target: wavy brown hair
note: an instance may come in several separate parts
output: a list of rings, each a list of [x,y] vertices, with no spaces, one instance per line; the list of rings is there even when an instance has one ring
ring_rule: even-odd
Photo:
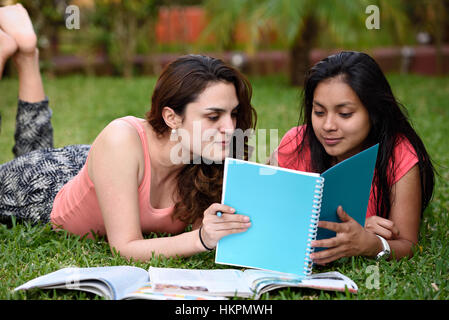
[[[255,110],[251,104],[252,88],[248,80],[237,70],[226,64],[222,60],[202,55],[187,55],[179,58],[166,66],[162,72],[156,84],[152,97],[151,109],[146,114],[146,119],[159,136],[165,135],[170,129],[162,117],[162,111],[164,107],[171,107],[179,116],[184,116],[186,105],[195,101],[208,85],[215,82],[226,82],[231,83],[235,86],[238,102],[236,128],[244,131],[248,129],[255,129],[257,118]],[[203,161],[199,164],[186,164],[177,175],[177,191],[180,201],[175,204],[173,219],[178,219],[187,223],[192,223],[197,219],[202,217],[205,210],[214,202],[220,202],[222,187],[224,165],[215,163],[208,164]],[[248,142],[246,138],[244,145],[243,159],[248,160]],[[233,151],[231,156],[236,155],[237,144],[235,136],[231,145]]]

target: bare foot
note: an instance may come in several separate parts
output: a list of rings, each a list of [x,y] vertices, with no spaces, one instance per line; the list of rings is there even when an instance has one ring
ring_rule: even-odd
[[[18,47],[14,39],[0,29],[0,80],[2,77],[3,69],[7,59],[15,53]]]
[[[39,53],[37,47],[37,38],[30,18],[24,7],[20,4],[10,6],[0,7],[0,29],[14,40],[17,46],[17,50],[12,58],[16,66],[18,72],[19,84],[19,99],[30,102],[42,101],[45,97],[45,94],[40,73],[39,62]]]
[[[8,35],[14,39],[18,47],[19,53],[28,54],[34,54],[37,46],[37,38],[33,28],[32,23],[27,11],[25,9],[20,3],[15,5],[0,7],[0,28]]]

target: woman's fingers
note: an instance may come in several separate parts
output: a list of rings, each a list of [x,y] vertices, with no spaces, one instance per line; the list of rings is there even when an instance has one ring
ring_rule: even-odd
[[[250,220],[251,219],[247,216],[240,214],[230,214],[225,212],[219,217],[217,216],[218,219],[214,219],[214,222],[217,223],[236,222],[249,222]]]
[[[322,250],[324,251],[316,252],[311,254],[311,259],[312,259],[314,263],[322,265],[336,260],[344,256],[344,255],[339,248],[331,248],[333,249]]]
[[[224,231],[241,230],[239,231],[249,228],[251,225],[250,218],[247,216],[237,214],[233,214],[225,213],[221,217],[217,217],[212,220],[211,221],[215,230],[218,231]]]
[[[393,238],[393,233],[389,230],[385,228],[381,227],[377,227],[375,232],[374,233],[388,240]]]
[[[217,212],[233,214],[235,213],[235,209],[229,206],[223,204],[215,203],[214,203],[207,208],[204,213],[206,215],[216,215],[217,213]]]
[[[204,212],[202,231],[202,238],[209,248],[215,247],[218,241],[225,236],[231,234],[245,232],[251,225],[250,218],[247,216],[235,213],[235,209],[224,204],[214,203]],[[218,212],[221,212],[220,216],[216,216]]]
[[[378,222],[379,225],[390,232],[391,233],[390,236],[392,238],[397,238],[399,235],[399,230],[393,221],[379,217]]]
[[[205,212],[205,216],[207,215],[208,221],[213,222],[211,223],[219,224],[221,229],[231,229],[236,226],[241,229],[241,224],[247,224],[250,222],[250,218],[247,216],[235,213],[235,209],[229,206],[221,204],[215,203],[210,206]],[[221,214],[219,217],[217,214],[219,211]],[[235,224],[229,224],[233,222]]]
[[[251,226],[251,222],[247,221],[237,221],[237,222],[217,223],[215,227],[216,229],[214,230],[219,231],[223,231],[237,229],[246,229],[250,227]]]
[[[336,237],[331,238],[319,240],[315,240],[311,242],[311,246],[314,247],[322,247],[329,248],[338,246],[338,241]]]
[[[376,217],[372,217],[368,218],[365,224],[365,229],[371,232],[381,236],[386,239],[395,239],[399,237],[400,232],[399,230],[393,221],[383,218],[375,216]]]

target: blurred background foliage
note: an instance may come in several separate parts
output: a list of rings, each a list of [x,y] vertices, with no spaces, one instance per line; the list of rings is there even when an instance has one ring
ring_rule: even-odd
[[[290,76],[292,84],[302,84],[302,76],[310,65],[310,52],[314,47],[328,48],[338,46],[350,46],[355,49],[371,47],[377,45],[389,45],[393,43],[404,44],[407,40],[406,29],[410,29],[409,22],[404,12],[405,2],[381,0],[376,1],[370,0],[323,0],[319,1],[309,0],[263,0],[259,1],[251,0],[205,0],[205,6],[208,12],[213,19],[206,32],[214,33],[228,48],[233,42],[232,35],[236,33],[233,28],[240,21],[245,20],[249,30],[249,40],[245,48],[247,52],[252,53],[256,52],[263,41],[263,32],[270,28],[278,35],[278,39],[284,49],[288,50],[291,61]],[[367,17],[364,13],[366,7],[374,4],[381,8],[382,20],[387,21],[378,32],[367,32],[365,21]]]
[[[231,53],[230,61],[243,68],[245,63],[261,52],[284,52],[289,64],[288,69],[290,84],[301,85],[304,73],[312,63],[312,49],[328,50],[342,48],[356,50],[368,50],[381,47],[398,47],[424,45],[436,47],[438,70],[443,70],[444,59],[443,48],[449,41],[449,0],[221,0],[0,0],[0,4],[5,5],[20,2],[29,12],[39,38],[43,69],[48,75],[74,71],[90,74],[103,73],[130,77],[139,72],[158,73],[164,61],[164,56],[191,53],[212,53],[216,54]],[[364,23],[369,15],[364,11],[368,5],[377,5],[380,10],[380,30],[368,30]],[[74,4],[80,8],[80,29],[68,29],[65,24],[66,7]],[[235,60],[235,52],[240,54]]]

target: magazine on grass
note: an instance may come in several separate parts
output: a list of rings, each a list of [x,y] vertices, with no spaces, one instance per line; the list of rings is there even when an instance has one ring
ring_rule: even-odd
[[[45,289],[62,289],[86,291],[103,297],[110,300],[126,300],[137,299],[160,300],[193,300],[226,299],[223,297],[213,297],[199,293],[195,295],[187,294],[172,294],[165,292],[157,292],[153,290],[153,285],[150,281],[148,271],[141,268],[130,266],[112,266],[108,267],[102,267],[80,268],[73,267],[65,268],[39,277],[29,281],[13,290],[27,290],[36,288]]]
[[[129,266],[113,266],[111,267],[76,268],[64,268],[29,281],[13,290],[27,290],[36,288],[45,289],[62,289],[86,291],[99,295],[107,299],[117,300],[138,299],[161,300],[222,300],[228,297],[237,297],[257,299],[265,292],[284,287],[301,287],[324,290],[357,292],[358,287],[352,280],[338,272],[317,273],[304,278],[297,275],[258,270],[219,269],[209,270],[166,268],[150,267],[149,272],[141,268]]]

